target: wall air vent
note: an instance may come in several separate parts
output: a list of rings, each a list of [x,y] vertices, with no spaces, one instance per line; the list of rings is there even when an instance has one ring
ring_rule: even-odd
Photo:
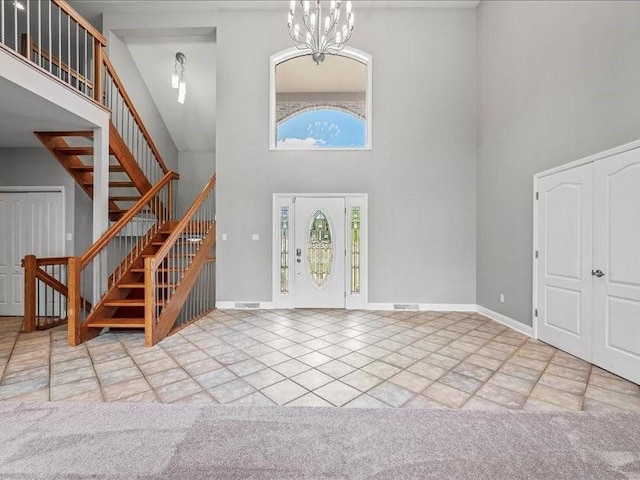
[[[393,306],[394,310],[405,311],[419,311],[419,305],[417,304],[394,304]]]
[[[259,302],[253,302],[255,303],[249,302],[242,302],[240,303],[235,303],[235,309],[253,310],[257,310],[261,307]]]

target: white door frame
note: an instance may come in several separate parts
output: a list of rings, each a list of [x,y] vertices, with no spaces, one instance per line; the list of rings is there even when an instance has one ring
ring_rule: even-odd
[[[566,164],[562,165],[534,174],[533,179],[533,193],[532,197],[533,209],[533,250],[532,254],[533,272],[532,311],[533,338],[538,339],[538,318],[536,314],[538,308],[537,304],[538,292],[538,262],[536,257],[536,253],[540,248],[538,241],[538,221],[539,215],[538,208],[537,195],[539,191],[538,186],[539,179],[547,176],[610,157],[634,149],[640,148],[640,139],[602,152],[600,152]]]
[[[59,193],[61,198],[60,205],[60,215],[62,226],[60,230],[60,241],[64,251],[60,254],[64,257],[66,250],[66,223],[65,186],[0,186],[0,193],[43,193],[47,192],[54,193]]]
[[[272,223],[273,227],[272,244],[272,299],[274,308],[294,308],[295,299],[293,267],[295,260],[295,252],[293,246],[293,237],[295,230],[294,205],[294,198],[299,197],[326,198],[344,198],[346,207],[345,224],[345,244],[347,251],[347,260],[345,264],[345,310],[366,308],[368,300],[368,194],[340,193],[278,193],[273,195],[273,204]],[[360,207],[360,226],[361,238],[360,261],[360,289],[358,293],[351,293],[351,280],[350,276],[351,268],[352,246],[351,241],[350,214],[353,207]],[[280,283],[280,216],[282,207],[288,208],[289,216],[288,240],[289,244],[288,256],[289,280],[286,292],[281,292]]]

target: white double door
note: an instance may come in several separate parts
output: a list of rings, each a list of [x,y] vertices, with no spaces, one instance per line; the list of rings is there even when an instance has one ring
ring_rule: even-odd
[[[294,241],[294,287],[296,308],[345,308],[345,268],[346,264],[345,225],[345,197],[296,197],[294,215],[295,222]]]
[[[0,316],[20,316],[24,314],[24,279],[21,261],[26,255],[32,254],[38,257],[52,257],[64,255],[64,238],[63,199],[62,192],[30,192],[0,191]]]
[[[537,228],[538,261],[537,268],[537,334],[539,339],[640,384],[640,149],[634,149],[599,161],[540,178],[538,182],[539,198]]]

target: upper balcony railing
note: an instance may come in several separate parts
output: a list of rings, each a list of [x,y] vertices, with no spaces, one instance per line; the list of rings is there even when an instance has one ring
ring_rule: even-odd
[[[23,56],[42,70],[68,86],[111,111],[112,121],[152,185],[156,183],[169,171],[133,103],[105,53],[106,41],[103,35],[69,5],[66,1],[60,0],[0,0],[0,45]]]

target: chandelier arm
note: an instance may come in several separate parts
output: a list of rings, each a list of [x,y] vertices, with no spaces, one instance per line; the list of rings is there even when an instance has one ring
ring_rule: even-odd
[[[312,53],[326,53],[335,54],[345,48],[352,35],[353,25],[350,13],[342,14],[342,5],[330,9],[326,18],[322,17],[322,7],[321,0],[310,0],[309,14],[305,15],[304,0],[299,0],[300,9],[296,12],[289,10],[290,18],[288,33],[298,50],[308,50]],[[297,30],[298,36],[296,40],[296,24],[302,27]],[[311,26],[312,16],[317,21]]]
[[[316,51],[316,47],[319,42],[317,42],[315,34],[311,31],[310,25],[305,18],[305,14],[301,14],[303,24],[310,35],[311,39],[311,42],[306,42],[306,36],[305,34],[305,39],[304,43],[314,52]],[[310,15],[308,17],[310,20]]]

